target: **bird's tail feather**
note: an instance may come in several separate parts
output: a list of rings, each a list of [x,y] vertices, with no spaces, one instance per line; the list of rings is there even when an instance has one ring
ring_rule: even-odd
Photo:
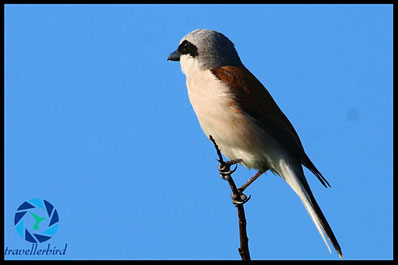
[[[333,245],[341,259],[343,257],[342,252],[339,244],[333,233],[333,232],[321,210],[315,199],[307,182],[301,167],[296,170],[292,170],[291,166],[285,165],[282,168],[282,176],[289,185],[290,185],[300,198],[323,239],[330,252],[331,252],[330,248],[324,235],[324,232]]]

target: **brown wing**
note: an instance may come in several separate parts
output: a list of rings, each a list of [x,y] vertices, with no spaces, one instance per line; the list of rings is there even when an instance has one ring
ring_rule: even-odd
[[[243,66],[224,66],[219,68],[215,68],[210,70],[217,78],[225,82],[231,87],[231,91],[235,96],[238,107],[243,111],[258,121],[258,124],[300,160],[302,164],[308,168],[311,172],[315,174],[322,184],[326,187],[331,185],[327,181],[317,169],[306,154],[304,150],[301,142],[293,126],[277,105],[267,90],[260,82],[248,69]]]

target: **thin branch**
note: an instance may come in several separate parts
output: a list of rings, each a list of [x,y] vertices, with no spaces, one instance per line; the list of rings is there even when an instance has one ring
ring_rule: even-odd
[[[240,247],[238,250],[242,260],[251,260],[249,250],[247,233],[246,228],[246,223],[247,225],[243,204],[248,201],[250,197],[248,198],[242,193],[238,190],[233,179],[231,175],[236,169],[230,171],[230,166],[239,163],[243,161],[241,159],[237,159],[228,161],[224,161],[220,150],[218,146],[215,141],[211,135],[209,135],[209,138],[213,143],[218,155],[220,164],[219,169],[221,175],[223,179],[227,180],[233,193],[232,197],[234,205],[237,207],[238,211],[239,225],[240,243]]]

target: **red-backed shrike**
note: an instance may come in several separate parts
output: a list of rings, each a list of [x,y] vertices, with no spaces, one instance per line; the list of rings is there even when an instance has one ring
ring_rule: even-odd
[[[260,82],[242,63],[233,43],[224,35],[216,31],[205,29],[199,29],[189,33],[180,41],[178,49],[169,56],[167,60],[180,61],[182,71],[186,76],[186,83],[189,97],[202,129],[207,136],[212,136],[220,148],[223,154],[230,159],[242,159],[242,164],[248,168],[254,168],[258,170],[256,177],[269,170],[283,178],[299,196],[327,246],[330,249],[324,234],[328,237],[339,255],[342,259],[342,251],[327,221],[315,199],[304,175],[302,165],[308,168],[320,181],[326,187],[330,185],[314,165],[306,154],[297,133],[290,122],[277,105],[267,90]]]

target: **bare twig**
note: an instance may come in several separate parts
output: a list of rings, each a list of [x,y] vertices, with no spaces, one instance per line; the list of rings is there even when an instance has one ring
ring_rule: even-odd
[[[230,166],[239,163],[243,160],[238,159],[227,161],[223,160],[221,152],[212,136],[209,134],[209,138],[213,143],[218,155],[220,164],[219,167],[219,171],[223,179],[227,180],[233,193],[231,196],[234,204],[238,210],[239,225],[240,243],[240,248],[238,249],[242,260],[251,260],[249,250],[248,244],[248,240],[246,228],[246,222],[245,213],[243,205],[246,202],[250,199],[250,195],[248,199],[243,193],[238,190],[233,179],[231,175],[236,169],[230,171]]]

